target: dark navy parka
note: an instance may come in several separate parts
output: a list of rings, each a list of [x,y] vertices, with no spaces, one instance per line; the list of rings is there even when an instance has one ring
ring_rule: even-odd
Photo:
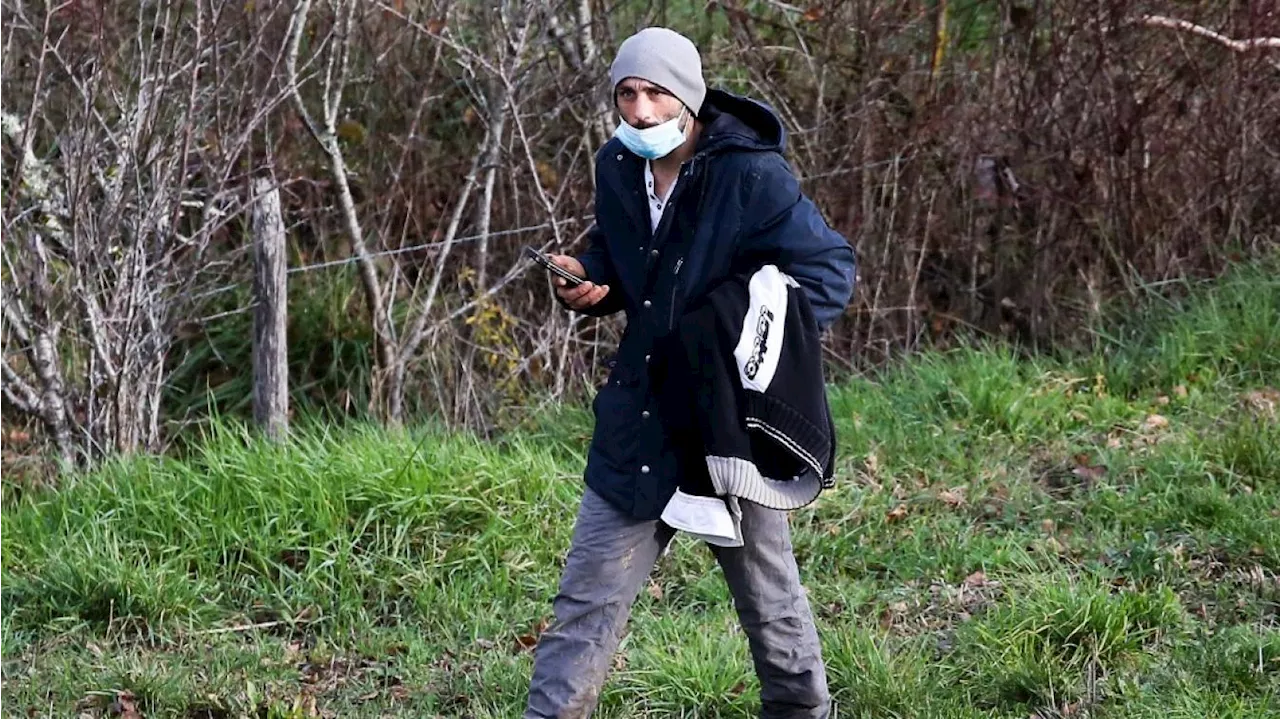
[[[678,485],[681,465],[648,370],[659,340],[672,330],[685,307],[735,272],[773,262],[802,285],[820,328],[825,329],[842,313],[853,291],[856,258],[846,239],[829,227],[816,207],[803,193],[784,156],[785,130],[774,112],[766,104],[718,90],[709,90],[698,118],[704,125],[693,156],[681,167],[679,179],[656,232],[652,232],[644,175],[644,160],[630,152],[616,138],[609,141],[596,155],[595,225],[589,234],[590,247],[579,258],[592,282],[611,287],[603,301],[583,311],[598,317],[624,310],[628,321],[606,383],[594,398],[595,429],[587,457],[586,484],[619,509],[641,519],[657,519]]]

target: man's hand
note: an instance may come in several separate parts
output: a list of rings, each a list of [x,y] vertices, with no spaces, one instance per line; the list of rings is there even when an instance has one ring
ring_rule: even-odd
[[[609,293],[609,287],[605,285],[600,285],[587,281],[575,287],[568,286],[567,281],[552,274],[552,278],[558,295],[570,308],[581,311],[598,303]],[[570,256],[553,254],[548,256],[557,265],[580,277],[586,277],[586,270],[578,260]]]

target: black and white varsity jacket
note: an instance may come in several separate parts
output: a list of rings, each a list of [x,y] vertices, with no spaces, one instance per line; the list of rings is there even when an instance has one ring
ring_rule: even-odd
[[[661,518],[672,526],[723,546],[742,546],[737,499],[745,499],[773,509],[791,510],[807,505],[832,484],[836,438],[825,390],[819,329],[800,285],[771,264],[750,272],[737,275],[714,288],[698,305],[690,308],[661,347],[662,359],[659,368],[664,417],[682,455],[680,487],[665,508]]]

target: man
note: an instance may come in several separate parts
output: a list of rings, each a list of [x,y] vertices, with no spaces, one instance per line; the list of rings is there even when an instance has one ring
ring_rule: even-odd
[[[666,28],[647,28],[624,41],[609,72],[620,122],[615,136],[596,155],[595,223],[587,251],[579,257],[552,255],[553,262],[589,281],[571,288],[557,278],[559,300],[575,311],[598,317],[624,310],[628,321],[607,382],[594,401],[596,423],[585,474],[586,486],[554,609],[555,621],[538,642],[526,717],[586,717],[592,713],[635,597],[675,531],[659,519],[679,482],[681,463],[647,370],[658,341],[670,332],[686,307],[722,279],[764,263],[773,263],[802,286],[820,328],[828,327],[842,312],[853,290],[855,259],[846,240],[830,228],[800,188],[783,156],[785,133],[775,113],[763,103],[705,87],[698,51],[688,39]],[[740,508],[743,547],[712,547],[732,594],[761,685],[762,717],[827,717],[830,702],[819,640],[792,552],[786,513],[743,501]]]

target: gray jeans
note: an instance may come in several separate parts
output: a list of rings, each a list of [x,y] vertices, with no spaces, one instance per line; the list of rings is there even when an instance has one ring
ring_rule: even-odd
[[[658,520],[637,520],[621,512],[588,488],[581,502],[571,546],[554,605],[555,620],[539,640],[525,718],[582,719],[592,714],[634,600],[675,530]],[[742,501],[743,548],[711,547],[724,573],[761,682],[762,717],[770,719],[830,717],[830,702],[819,640],[792,551],[788,521],[784,512]]]

